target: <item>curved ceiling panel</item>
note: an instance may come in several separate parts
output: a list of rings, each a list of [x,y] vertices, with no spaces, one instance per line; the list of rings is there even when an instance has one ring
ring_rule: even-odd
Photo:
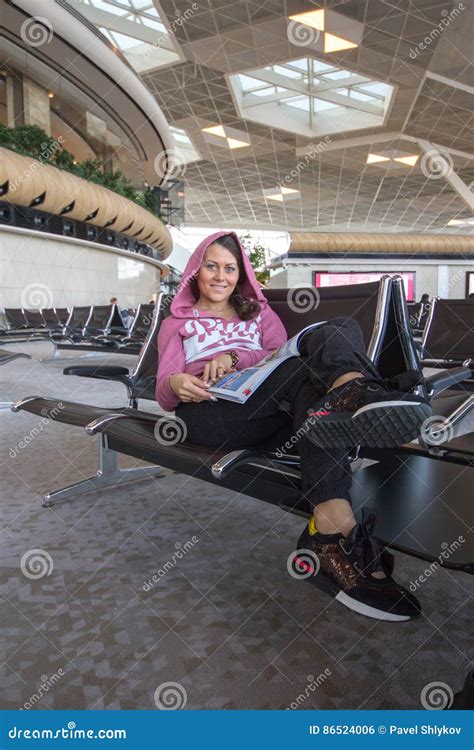
[[[54,89],[59,84],[70,91],[76,91],[94,114],[105,113],[120,129],[124,136],[132,158],[140,162],[146,180],[153,185],[161,185],[170,169],[166,158],[156,158],[174,150],[174,141],[162,111],[154,98],[120,54],[113,50],[100,35],[76,13],[56,2],[42,3],[40,9],[36,0],[8,0],[3,9],[4,45],[6,55],[16,67],[42,85]]]

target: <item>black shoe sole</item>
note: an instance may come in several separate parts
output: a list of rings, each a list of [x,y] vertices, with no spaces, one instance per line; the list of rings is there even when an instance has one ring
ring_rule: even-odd
[[[428,404],[411,402],[406,404],[382,405],[370,407],[355,413],[352,417],[337,414],[333,414],[328,418],[321,418],[314,421],[308,433],[308,439],[314,444],[320,447],[355,447],[353,446],[388,448],[400,446],[419,437],[422,423],[433,414],[431,408]]]

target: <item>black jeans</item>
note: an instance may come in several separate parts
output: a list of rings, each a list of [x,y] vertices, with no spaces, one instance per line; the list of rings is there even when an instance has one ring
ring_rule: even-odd
[[[244,448],[256,447],[301,455],[302,493],[312,507],[331,498],[346,498],[350,503],[351,472],[346,450],[337,448],[322,449],[313,445],[306,437],[306,432],[302,427],[315,403],[324,396],[337,377],[351,371],[374,372],[366,356],[362,333],[357,323],[349,318],[334,318],[319,328],[306,334],[301,343],[301,356],[289,359],[279,366],[244,404],[238,404],[220,399],[216,402],[180,403],[175,413],[187,426],[186,442],[229,451]]]

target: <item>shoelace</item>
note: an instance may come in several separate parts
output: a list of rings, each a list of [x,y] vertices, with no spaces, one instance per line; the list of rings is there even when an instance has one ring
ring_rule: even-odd
[[[413,370],[409,370],[391,378],[371,377],[367,377],[360,381],[362,385],[366,383],[376,385],[387,391],[391,391],[410,392],[415,387],[421,383],[422,379],[418,373]]]
[[[366,577],[375,572],[383,572],[387,575],[391,575],[388,564],[388,558],[392,556],[385,551],[381,540],[372,535],[375,522],[375,512],[371,509],[363,509],[361,522],[355,526],[350,535],[344,541],[344,549],[361,574]]]

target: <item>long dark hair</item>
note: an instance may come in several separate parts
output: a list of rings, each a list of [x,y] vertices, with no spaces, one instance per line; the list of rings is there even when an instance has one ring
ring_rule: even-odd
[[[237,263],[239,271],[239,277],[236,286],[229,299],[230,303],[234,308],[239,317],[243,320],[248,320],[253,318],[261,311],[261,307],[259,303],[256,299],[245,297],[242,293],[242,286],[246,278],[246,274],[243,262],[241,249],[237,241],[233,235],[230,234],[221,236],[214,242],[229,251],[234,257]]]

